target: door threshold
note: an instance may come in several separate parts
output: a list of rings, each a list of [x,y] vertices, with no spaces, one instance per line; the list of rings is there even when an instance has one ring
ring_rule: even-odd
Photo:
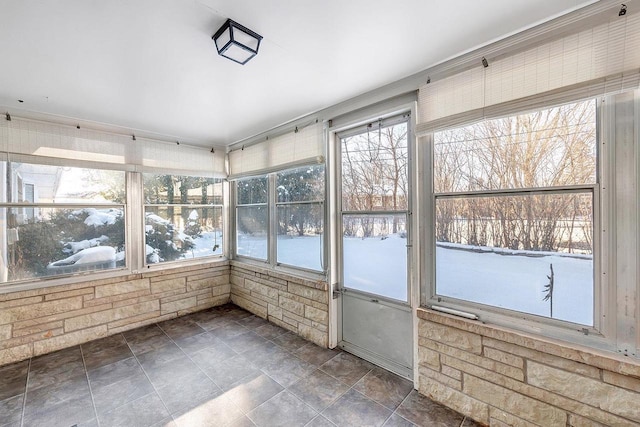
[[[345,341],[341,341],[338,345],[340,348],[375,365],[411,381],[413,383],[413,369],[399,364],[395,362],[363,348]]]

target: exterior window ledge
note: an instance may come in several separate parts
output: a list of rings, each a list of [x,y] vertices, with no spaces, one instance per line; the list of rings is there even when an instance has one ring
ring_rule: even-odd
[[[489,325],[476,321],[434,311],[420,306],[417,310],[418,318],[426,321],[443,325],[471,333],[516,345],[592,366],[624,375],[640,377],[640,360],[611,353],[576,344],[536,335],[497,325]]]

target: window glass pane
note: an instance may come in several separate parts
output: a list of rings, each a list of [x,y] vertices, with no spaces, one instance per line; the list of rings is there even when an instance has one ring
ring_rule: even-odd
[[[185,259],[189,259],[222,254],[223,241],[222,226],[222,207],[192,207],[180,205],[176,206],[145,206],[145,225],[146,263],[148,264]]]
[[[7,185],[0,186],[0,201],[7,204],[28,204],[29,206],[14,207],[8,206],[0,208],[0,238],[6,245],[6,254],[1,254],[6,261],[0,264],[0,282],[25,280],[90,271],[108,270],[125,266],[125,221],[123,204],[126,199],[125,172],[80,168],[76,168],[13,162],[0,162],[0,166]],[[74,207],[59,208],[52,206],[57,203],[75,204]],[[113,207],[98,206],[113,203]]]
[[[0,162],[9,166],[9,172],[7,177],[10,190],[6,194],[6,203],[77,203],[82,204],[101,203],[125,203],[126,194],[125,189],[125,172],[119,171],[79,168],[43,165],[12,162]]]
[[[222,205],[223,201],[222,190],[222,180],[215,178],[210,178],[191,176],[159,175],[155,174],[143,174],[144,190],[144,199],[146,204],[213,204]]]
[[[288,204],[277,206],[278,222],[277,261],[279,263],[320,271],[322,270],[323,248],[323,240],[322,236],[324,223],[324,210],[322,202],[311,204]]]
[[[596,102],[591,100],[529,113],[481,122],[461,128],[434,133],[434,189],[436,193],[528,188],[555,187],[570,185],[591,184],[596,183]]]
[[[266,177],[259,177],[257,178],[251,178],[238,180],[236,185],[237,191],[237,205],[252,204],[258,204],[267,203],[268,197],[268,182]]]
[[[0,208],[0,221],[8,226],[4,232],[7,244],[7,267],[0,267],[0,276],[3,282],[37,278],[91,271],[114,269],[125,265],[125,228],[123,208],[98,209],[87,207],[70,209],[34,207],[34,217],[27,219],[24,215],[24,208]]]
[[[263,260],[267,259],[268,212],[266,206],[243,206],[237,207],[236,214],[236,238],[237,254]]]
[[[452,198],[436,199],[436,293],[441,295],[586,325],[593,325],[594,290],[593,245],[593,196],[591,192],[561,194],[507,195],[492,197]]]
[[[381,128],[373,127],[367,132],[341,139],[342,161],[342,209],[346,211],[355,210],[407,210],[408,186],[407,171],[408,159],[407,136],[407,123],[403,123]]]
[[[402,301],[407,301],[407,251],[406,214],[396,214],[394,215],[343,215],[343,251],[344,281],[345,287],[383,296]]]
[[[324,200],[324,165],[314,165],[278,173],[276,177],[276,183],[277,199],[278,203],[289,202]]]

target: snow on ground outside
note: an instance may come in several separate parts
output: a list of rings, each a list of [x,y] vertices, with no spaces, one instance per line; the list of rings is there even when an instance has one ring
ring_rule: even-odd
[[[436,250],[437,294],[548,317],[549,313],[549,301],[543,301],[544,287],[548,282],[549,266],[553,263],[555,284],[554,291],[554,318],[587,325],[593,325],[593,262],[589,256],[557,253],[516,251],[500,248],[497,254],[487,248],[467,247],[461,245],[439,244]],[[379,238],[345,238],[343,244],[344,249],[345,283],[347,287],[406,301],[406,239],[393,235],[383,240]],[[297,265],[313,268],[319,264],[312,260],[319,254],[320,236],[306,236],[302,238],[287,237],[278,240],[280,257],[300,261]],[[246,254],[266,256],[266,239],[240,235],[239,248]]]
[[[115,248],[108,246],[98,246],[85,249],[64,259],[48,264],[51,266],[82,265],[82,264],[115,262],[116,258],[116,252]]]

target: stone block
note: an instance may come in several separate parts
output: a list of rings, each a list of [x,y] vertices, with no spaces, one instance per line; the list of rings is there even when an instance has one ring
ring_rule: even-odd
[[[299,316],[304,316],[304,304],[300,303],[281,295],[278,300],[278,305],[283,309]]]
[[[281,321],[282,321],[283,314],[283,310],[279,307],[275,305],[271,304],[268,304],[268,314],[269,318],[275,318]]]
[[[514,415],[508,413],[496,408],[491,407],[489,412],[490,416],[490,426],[509,427],[538,427],[538,425],[527,421]]]
[[[186,298],[168,302],[161,302],[160,308],[161,310],[161,314],[164,315],[173,312],[177,312],[181,310],[184,310],[197,305],[197,296],[192,296],[187,298]]]
[[[150,285],[151,294],[155,294],[162,293],[169,291],[186,291],[186,278],[180,277],[181,278],[176,278],[159,281],[152,281]]]
[[[441,368],[442,375],[443,374],[456,380],[461,381],[462,377],[462,372],[459,370],[450,367],[444,364]]]
[[[502,363],[508,365],[515,367],[519,369],[523,369],[524,365],[524,358],[505,352],[488,347],[484,347],[483,351],[483,355],[486,357]]]
[[[8,300],[0,303],[0,310],[10,309],[9,308],[21,306],[25,306],[38,303],[44,301],[44,296],[33,296],[29,297]]]
[[[269,286],[258,282],[253,280],[245,279],[245,288],[250,290],[252,293],[256,294],[261,295],[271,300],[277,300],[279,292],[277,289],[272,288]]]
[[[147,302],[120,307],[67,319],[64,322],[65,333],[97,325],[111,322],[130,317],[134,317],[141,314],[160,310],[160,303],[157,299]]]
[[[95,287],[95,294],[96,298],[100,298],[105,297],[147,290],[150,291],[150,283],[149,279],[138,279],[129,281],[110,284]]]
[[[290,282],[288,285],[288,292],[297,295],[322,303],[328,303],[328,291],[325,291]]]
[[[104,337],[108,335],[108,330],[106,325],[101,325],[99,326],[68,333],[48,339],[37,341],[33,344],[33,351],[34,355],[39,355],[44,354],[83,343],[100,338]]]
[[[40,324],[20,329],[15,329],[12,336],[16,337],[25,336],[34,334],[45,333],[52,330],[59,329],[63,328],[64,322],[62,320]]]
[[[7,340],[11,338],[12,334],[12,325],[10,324],[6,324],[8,325],[4,325],[0,326],[0,340]]]
[[[63,313],[82,308],[82,296],[71,297],[58,300],[42,302],[25,306],[21,306],[0,310],[0,324],[6,324],[14,322],[43,317],[60,313]]]
[[[320,310],[311,306],[305,306],[304,313],[304,317],[313,321],[326,325],[328,324],[328,311]]]
[[[479,355],[482,353],[482,341],[481,336],[454,328],[438,324],[431,322],[419,321],[419,336],[422,337]]]
[[[454,389],[448,387],[432,379],[425,377],[421,377],[419,384],[419,392],[429,398],[433,400],[449,407],[460,413],[473,419],[484,424],[489,424],[489,405],[483,402]]]
[[[566,427],[567,420],[567,416],[564,411],[553,406],[539,401],[505,388],[467,374],[463,374],[463,392],[472,397],[511,414],[518,414],[518,417],[538,425],[549,427]]]
[[[145,290],[134,292],[118,295],[109,296],[109,297],[96,298],[89,300],[84,299],[84,307],[90,307],[107,304],[112,304],[116,306],[123,301],[129,301],[133,299],[142,297],[150,295],[150,290],[146,289]]]
[[[456,390],[462,390],[462,384],[460,380],[456,380],[441,373],[437,371],[431,369],[425,366],[419,366],[419,374],[421,377],[421,382],[425,377],[436,381],[449,388]]]
[[[529,384],[570,398],[620,416],[640,423],[640,394],[573,373],[530,361],[527,365],[527,376]]]
[[[33,344],[31,343],[26,344],[2,350],[0,350],[0,366],[11,363],[27,359],[33,356]]]
[[[604,370],[602,379],[607,383],[621,387],[640,393],[640,378],[623,375]]]
[[[426,347],[419,346],[418,351],[418,361],[419,365],[426,366],[431,368],[435,370],[440,370],[440,354],[437,352]]]
[[[575,414],[569,414],[569,426],[574,427],[607,427],[606,425],[580,416]]]
[[[299,325],[298,328],[299,335],[308,340],[324,348],[328,348],[328,335],[326,332],[318,331],[318,330],[306,325]]]
[[[241,296],[232,293],[231,298],[232,302],[240,307],[241,307],[252,313],[261,317],[266,318],[267,316],[267,307],[260,305]]]
[[[101,304],[103,305],[93,306],[77,310],[65,311],[51,315],[27,320],[14,323],[14,329],[21,329],[31,327],[45,323],[53,322],[90,313],[106,310],[112,308],[112,304]]]
[[[49,293],[45,295],[45,301],[55,300],[81,295],[94,295],[94,290],[93,286],[88,286],[88,287],[80,289],[66,291]]]
[[[588,376],[596,379],[600,379],[600,370],[593,366],[560,357],[506,342],[490,338],[483,337],[483,344],[486,352],[488,348],[497,349],[507,353],[553,366],[579,374],[583,376]]]

